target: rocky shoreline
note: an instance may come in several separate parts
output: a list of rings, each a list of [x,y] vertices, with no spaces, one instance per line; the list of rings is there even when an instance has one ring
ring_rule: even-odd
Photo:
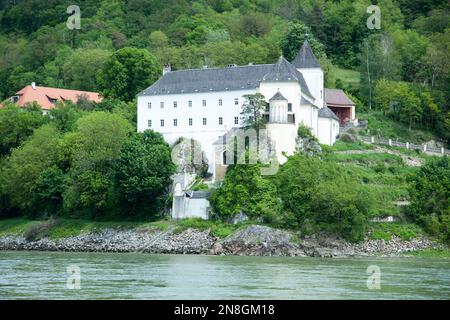
[[[299,240],[288,231],[274,229],[269,227],[254,225],[237,231],[233,234],[223,239],[213,237],[208,230],[203,231],[191,229],[178,233],[172,230],[164,231],[156,229],[128,230],[105,229],[96,233],[89,233],[61,239],[53,239],[45,238],[34,241],[28,241],[22,236],[11,235],[0,237],[0,250],[25,250],[79,252],[137,252],[159,254],[197,254],[220,255],[257,256],[299,256],[324,257],[388,256],[398,256],[408,252],[429,248],[442,249],[442,245],[425,238],[417,238],[406,241],[396,238],[389,241],[379,240],[367,240],[357,244],[349,243],[343,240],[324,236],[309,237]]]

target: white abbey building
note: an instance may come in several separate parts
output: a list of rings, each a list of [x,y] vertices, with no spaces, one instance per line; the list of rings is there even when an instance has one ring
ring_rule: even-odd
[[[283,163],[282,153],[290,155],[294,152],[298,126],[302,123],[309,127],[322,144],[333,145],[339,132],[340,120],[332,110],[325,105],[324,74],[307,41],[306,40],[292,64],[282,57],[276,64],[238,66],[232,65],[225,68],[209,68],[173,71],[165,67],[162,77],[150,87],[141,92],[138,96],[137,126],[139,131],[150,129],[160,132],[169,144],[173,144],[181,137],[198,140],[210,163],[209,171],[215,175],[215,163],[214,142],[231,130],[241,126],[241,113],[244,102],[243,95],[261,93],[269,104],[267,115],[268,122],[266,128],[271,140],[274,144],[279,161]],[[349,112],[354,118],[354,106],[353,113]]]

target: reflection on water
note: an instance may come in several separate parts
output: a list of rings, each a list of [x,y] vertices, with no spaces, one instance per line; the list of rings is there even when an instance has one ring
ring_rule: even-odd
[[[257,257],[229,257],[133,254],[81,253],[28,252],[0,252],[0,299],[28,299],[32,298],[45,299],[450,299],[450,259],[413,258],[367,258],[345,259],[291,258]],[[371,290],[367,289],[367,268],[372,265],[379,266],[381,270],[381,290]],[[70,265],[80,266],[81,289],[77,290],[66,289],[66,282],[69,276],[65,269]]]

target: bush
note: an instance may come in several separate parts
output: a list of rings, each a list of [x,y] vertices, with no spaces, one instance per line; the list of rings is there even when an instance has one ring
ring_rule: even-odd
[[[283,224],[288,227],[301,228],[304,233],[323,230],[333,232],[351,241],[358,241],[364,238],[368,217],[374,205],[374,199],[366,189],[347,174],[343,173],[340,167],[334,164],[326,162],[316,158],[307,157],[300,155],[295,155],[288,160],[277,174],[276,182],[283,206]]]
[[[349,133],[343,133],[339,136],[339,140],[343,142],[352,143],[354,143],[358,141],[357,137]]]
[[[24,236],[27,241],[36,241],[44,238],[49,237],[49,233],[52,228],[56,226],[57,223],[55,219],[51,218],[48,221],[30,226],[25,232]]]
[[[450,242],[450,204],[449,200],[450,194],[450,161],[448,157],[442,157],[442,158],[428,162],[418,170],[417,174],[412,178],[410,192],[411,196],[410,215],[419,223],[424,226],[429,233],[442,237],[445,241]]]
[[[251,219],[262,219],[268,223],[274,222],[279,216],[281,204],[278,199],[276,186],[268,180],[261,177],[261,166],[258,164],[252,165],[238,164],[229,167],[225,178],[220,188],[213,192],[210,198],[210,201],[215,214],[221,219],[226,221],[232,218],[239,213],[244,213]]]
[[[299,137],[302,138],[315,138],[311,132],[311,129],[307,126],[303,124],[300,124],[298,128],[298,132],[297,132]]]

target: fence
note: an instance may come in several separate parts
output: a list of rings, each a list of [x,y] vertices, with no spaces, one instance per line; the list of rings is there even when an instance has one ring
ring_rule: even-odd
[[[426,144],[419,145],[407,142],[405,143],[397,141],[390,139],[386,139],[380,138],[373,136],[359,136],[360,139],[368,143],[375,144],[385,145],[398,147],[405,148],[409,150],[419,150],[426,153],[429,153],[445,155],[450,155],[450,150],[443,147],[438,148],[429,146]]]

